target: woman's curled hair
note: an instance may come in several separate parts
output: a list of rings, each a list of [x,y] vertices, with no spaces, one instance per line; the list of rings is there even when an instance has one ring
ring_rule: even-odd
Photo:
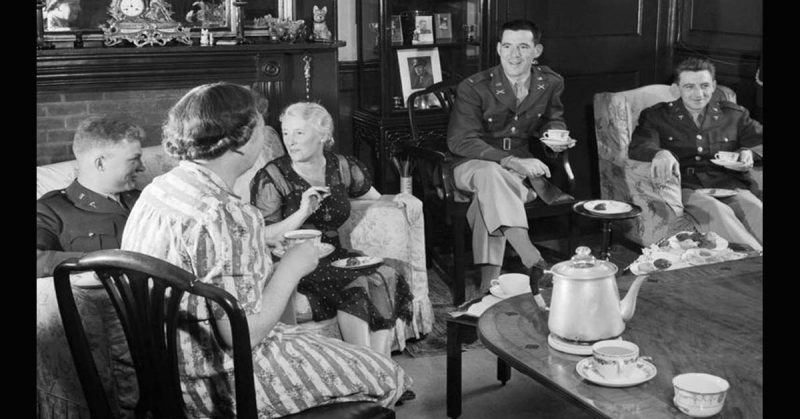
[[[261,117],[256,106],[256,95],[249,89],[240,85],[224,82],[218,82],[195,87],[183,96],[169,111],[167,120],[162,127],[163,135],[162,144],[167,154],[180,160],[213,159],[220,156],[229,150],[236,150],[248,142]]]

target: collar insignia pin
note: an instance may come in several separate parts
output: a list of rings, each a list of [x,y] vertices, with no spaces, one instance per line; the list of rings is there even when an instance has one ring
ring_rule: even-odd
[[[537,84],[537,89],[539,90],[543,90],[545,89],[545,85],[543,84]]]
[[[498,89],[500,90],[496,90],[496,94],[499,95],[503,95],[505,94],[505,90],[503,89]]]
[[[543,79],[540,75],[537,79],[537,80],[542,81]]]
[[[678,117],[681,121],[683,119],[684,115],[680,114],[679,116],[678,114]]]
[[[94,201],[93,201],[88,204],[88,205],[92,207],[92,208],[96,208],[96,205]]]
[[[719,117],[718,115],[714,115],[713,117],[716,121]]]

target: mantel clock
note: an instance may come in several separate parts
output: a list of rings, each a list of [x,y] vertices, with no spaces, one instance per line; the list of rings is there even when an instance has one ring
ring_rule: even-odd
[[[111,18],[107,21],[107,25],[101,25],[104,35],[104,41],[107,46],[116,45],[124,41],[128,41],[139,47],[146,45],[163,45],[174,40],[191,46],[189,31],[172,18],[173,13],[171,4],[165,0],[111,0],[111,4],[107,10]]]

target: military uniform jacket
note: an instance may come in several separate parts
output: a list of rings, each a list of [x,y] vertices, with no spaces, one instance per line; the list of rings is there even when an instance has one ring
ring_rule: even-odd
[[[657,152],[663,149],[668,150],[675,156],[680,166],[682,187],[690,189],[707,188],[738,188],[749,189],[754,181],[748,172],[740,172],[724,168],[710,162],[718,151],[737,151],[750,148],[757,148],[756,155],[760,155],[763,128],[760,123],[750,118],[747,109],[735,103],[726,100],[712,99],[707,106],[701,128],[697,126],[680,98],[672,102],[659,103],[641,112],[638,125],[633,134],[628,153],[631,159],[650,162]]]
[[[513,87],[503,72],[502,66],[498,65],[467,78],[458,85],[455,104],[450,117],[447,140],[450,151],[460,158],[455,159],[454,166],[468,159],[480,159],[498,162],[509,155],[525,158],[533,157],[530,151],[530,140],[541,137],[541,133],[549,129],[567,129],[563,118],[564,108],[560,97],[564,89],[564,79],[548,67],[533,65],[531,71],[529,93],[518,107]]]
[[[105,249],[116,249],[120,247],[122,234],[131,208],[140,195],[140,191],[136,190],[121,193],[119,197],[124,207],[105,196],[89,190],[75,180],[66,189],[50,191],[37,200],[37,230],[36,234],[37,250],[45,252],[37,252],[37,269],[39,276],[51,274],[54,267],[64,259],[79,256],[87,252]]]

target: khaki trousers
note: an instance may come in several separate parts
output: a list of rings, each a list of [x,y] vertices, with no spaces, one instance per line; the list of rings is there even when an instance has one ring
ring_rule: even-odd
[[[713,231],[730,242],[749,245],[756,250],[763,250],[763,202],[747,189],[736,189],[737,194],[726,198],[715,198],[705,194],[697,193],[690,189],[682,189],[682,196],[684,204],[684,210],[694,217],[699,224],[701,230]]]
[[[523,183],[524,177],[501,167],[498,163],[484,160],[469,160],[454,168],[454,180],[457,188],[474,194],[467,213],[467,217],[472,233],[473,260],[475,264],[487,264],[502,266],[506,240],[499,227],[518,227],[529,229],[524,204],[535,199],[537,195]]]

